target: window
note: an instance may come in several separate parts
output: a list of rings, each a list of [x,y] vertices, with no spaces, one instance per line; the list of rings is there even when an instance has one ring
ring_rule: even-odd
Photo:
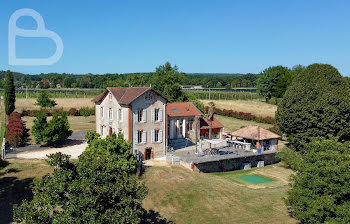
[[[163,134],[162,130],[161,130],[155,129],[157,130],[152,130],[152,143],[161,143],[163,138]]]
[[[154,133],[154,142],[158,142],[159,140],[159,130],[155,130]]]
[[[138,111],[137,120],[138,122],[142,122],[143,120],[143,109],[139,109]]]
[[[162,109],[156,108],[158,109],[154,109],[153,111],[153,115],[152,119],[154,119],[151,121],[155,122],[159,122],[162,121],[163,116],[163,112]]]
[[[137,122],[146,122],[147,119],[146,114],[147,116],[146,111],[145,109],[139,109],[137,112],[137,119],[136,117]]]
[[[119,117],[118,118],[119,121],[122,121],[122,109],[119,109],[118,114]]]
[[[145,98],[147,102],[148,101],[151,101],[153,97],[151,92],[147,93]]]
[[[109,94],[109,101],[112,101],[112,94]]]
[[[193,129],[193,121],[188,121],[187,126],[188,124],[187,130],[189,131]]]
[[[102,119],[104,116],[104,108],[102,107],[100,109],[100,113]]]
[[[157,121],[159,120],[159,109],[155,109],[154,112],[154,120]]]
[[[109,119],[112,120],[113,120],[113,108],[109,108],[108,115],[109,113]]]
[[[102,124],[100,127],[100,133],[102,137],[104,134],[104,126]]]
[[[146,144],[147,142],[147,138],[146,131],[140,130],[139,130],[135,132],[135,140],[136,144]]]

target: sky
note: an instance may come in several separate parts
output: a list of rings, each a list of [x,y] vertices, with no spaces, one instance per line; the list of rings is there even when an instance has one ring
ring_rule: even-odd
[[[291,67],[298,64],[307,65],[314,63],[326,63],[335,66],[342,75],[350,76],[350,0],[283,0],[243,0],[239,1],[185,0],[143,0],[113,1],[101,0],[97,1],[65,0],[56,1],[38,0],[2,0],[0,4],[0,70],[9,70],[31,74],[54,72],[84,74],[89,73],[98,74],[111,73],[152,72],[158,66],[168,61],[177,65],[180,71],[190,73],[258,73],[270,66],[280,65]],[[41,15],[45,23],[45,28],[54,32],[61,38],[64,47],[62,55],[58,61],[51,65],[31,66],[9,65],[8,44],[9,21],[12,14],[22,8],[33,9]],[[43,37],[26,37],[16,36],[16,58],[46,58],[56,53],[56,44],[52,39]],[[18,28],[29,30],[37,29],[37,23],[31,16],[19,17],[15,24]]]

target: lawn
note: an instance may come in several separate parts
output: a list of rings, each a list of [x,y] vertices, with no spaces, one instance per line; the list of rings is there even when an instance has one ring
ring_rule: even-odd
[[[70,125],[70,129],[74,132],[88,130],[95,130],[95,116],[91,116],[84,118],[86,117],[80,116],[68,116],[68,120]],[[32,134],[31,136],[31,131],[35,117],[31,117],[27,116],[21,118],[25,121],[26,128],[30,129],[29,133],[30,135],[30,139],[29,143],[32,144],[34,143],[33,138]],[[48,117],[48,121],[51,120],[52,117]]]
[[[149,194],[144,202],[144,208],[157,211],[164,217],[177,223],[297,223],[294,219],[290,218],[285,205],[283,199],[288,189],[288,177],[291,173],[291,171],[278,165],[279,166],[269,166],[262,169],[253,169],[249,171],[233,171],[222,174],[206,174],[193,172],[179,166],[163,167],[154,167],[147,169],[145,175],[141,178],[149,188]],[[269,183],[260,184],[252,186],[240,183],[234,180],[238,176],[243,176],[251,173],[267,177],[274,180]]]
[[[56,108],[62,108],[65,110],[69,110],[70,108],[74,108],[78,109],[82,107],[94,107],[95,103],[91,102],[92,98],[54,98],[57,104]],[[36,105],[35,106],[36,100],[36,98],[29,98],[27,99],[23,98],[19,98],[17,99],[16,100],[16,111],[18,112],[22,112],[24,108],[25,109],[29,110],[34,109],[38,109],[39,111],[40,107]]]
[[[265,103],[266,102],[258,101],[253,101],[233,100],[201,100],[206,106],[210,102],[214,102],[216,107],[222,109],[227,109],[227,110],[231,109],[235,111],[242,112],[251,113],[258,116],[267,117],[265,116],[275,117],[275,113],[277,109],[277,106]]]
[[[145,209],[157,211],[162,216],[177,223],[297,223],[294,219],[290,218],[282,199],[285,195],[288,188],[288,176],[293,172],[279,165],[257,169],[257,168],[247,171],[234,171],[225,173],[207,174],[193,172],[180,166],[156,167],[152,167],[148,168],[140,180],[148,187],[149,193],[144,202]],[[47,165],[44,161],[36,160],[17,160],[9,160],[9,164],[4,168],[0,168],[0,217],[1,223],[8,223],[11,221],[13,204],[17,204],[24,198],[32,198],[31,189],[34,180],[48,173],[52,172],[52,168]],[[236,177],[250,174],[260,175],[275,180],[269,183],[261,184],[256,188],[235,181]]]
[[[31,199],[32,197],[31,186],[32,188],[34,179],[41,177],[46,174],[52,172],[52,168],[45,163],[41,160],[20,160],[8,160],[9,164],[4,168],[0,168],[0,223],[10,223],[12,219],[12,209],[14,204],[20,203],[22,199]]]

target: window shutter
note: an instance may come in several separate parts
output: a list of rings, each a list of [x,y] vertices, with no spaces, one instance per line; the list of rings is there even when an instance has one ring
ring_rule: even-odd
[[[163,119],[163,110],[161,109],[159,109],[159,121],[161,121],[162,123]]]
[[[144,131],[142,132],[143,136],[142,135],[143,139],[143,143],[145,143],[146,145],[147,141],[147,134],[146,133],[148,132]]]
[[[161,142],[163,141],[163,132],[161,129],[159,132],[159,138],[158,136],[159,142]]]
[[[142,110],[143,114],[143,122],[146,122],[147,120],[147,113],[146,109],[144,109]]]
[[[152,137],[151,135],[152,139],[152,143],[156,142],[155,141],[155,132],[156,131],[152,130]]]
[[[138,133],[136,130],[134,133],[134,144],[138,144]]]
[[[114,116],[114,110],[115,109],[111,108],[111,120],[113,120]]]
[[[152,115],[151,118],[152,118],[152,122],[156,121],[155,120],[155,112],[154,108],[152,108],[151,115]]]
[[[134,122],[137,123],[138,121],[138,111],[134,111]]]
[[[121,118],[120,122],[124,121],[123,120],[123,111],[124,110],[120,109],[120,120]]]

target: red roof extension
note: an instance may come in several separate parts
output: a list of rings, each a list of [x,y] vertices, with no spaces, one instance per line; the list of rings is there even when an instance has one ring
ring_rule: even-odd
[[[167,106],[167,115],[171,117],[176,117],[195,116],[200,116],[203,114],[190,102],[179,102],[175,103],[169,103]]]

